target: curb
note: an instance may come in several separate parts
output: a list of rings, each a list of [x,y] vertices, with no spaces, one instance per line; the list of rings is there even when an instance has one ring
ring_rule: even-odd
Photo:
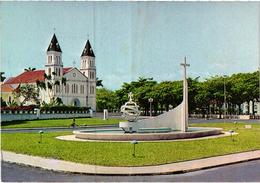
[[[189,172],[198,170],[211,168],[220,166],[232,164],[253,160],[260,159],[260,150],[246,152],[213,157],[207,158],[167,164],[151,166],[127,167],[110,167],[106,166],[92,165],[77,163],[66,161],[46,158],[21,154],[17,154],[12,152],[6,151],[2,151],[1,160],[8,162],[22,164],[54,171],[65,172],[86,174],[103,175],[148,175],[171,174],[175,174]]]

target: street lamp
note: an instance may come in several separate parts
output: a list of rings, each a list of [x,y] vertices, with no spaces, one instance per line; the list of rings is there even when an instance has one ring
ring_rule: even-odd
[[[42,143],[42,134],[45,133],[41,130],[38,132],[40,135],[39,143]]]
[[[135,145],[138,144],[138,141],[134,140],[130,142],[132,143],[130,144],[133,144],[133,154],[132,154],[135,158]]]
[[[150,104],[150,117],[152,117],[152,106],[153,98],[150,97],[148,100],[148,101]]]
[[[234,121],[235,129],[237,130],[238,129],[237,126],[237,121]]]
[[[258,112],[258,115],[260,115],[260,107],[259,109],[260,105],[260,58],[259,61],[259,65],[258,70],[259,74],[258,72],[259,76],[259,99],[257,108]]]
[[[235,131],[231,129],[230,131],[229,129],[230,136],[233,143],[234,141],[234,139],[232,135]]]
[[[225,119],[226,115],[226,83],[225,78],[226,80],[227,75],[224,75],[224,112],[223,119]]]

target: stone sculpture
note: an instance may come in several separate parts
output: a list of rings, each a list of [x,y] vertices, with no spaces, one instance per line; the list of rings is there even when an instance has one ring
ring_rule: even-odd
[[[126,104],[121,107],[121,112],[123,113],[123,117],[129,121],[127,122],[121,122],[120,121],[119,126],[127,132],[135,132],[141,129],[150,128],[171,128],[172,130],[176,130],[184,132],[187,132],[188,128],[188,86],[186,76],[186,67],[191,65],[186,63],[186,56],[184,59],[184,63],[181,63],[181,67],[182,65],[184,69],[183,88],[183,99],[182,103],[175,108],[165,113],[153,118],[147,119],[142,119],[137,121],[137,117],[138,117],[140,113],[138,110],[138,106],[132,100],[132,93],[129,94],[129,100]]]

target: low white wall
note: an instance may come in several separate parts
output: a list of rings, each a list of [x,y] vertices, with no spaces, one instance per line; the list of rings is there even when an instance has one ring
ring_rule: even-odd
[[[37,115],[38,114],[12,114],[8,113],[4,114],[2,112],[1,117],[1,122],[9,121],[26,120],[44,119],[54,119],[65,118],[82,117],[92,117],[90,113],[53,113],[45,114],[41,113],[38,118]]]

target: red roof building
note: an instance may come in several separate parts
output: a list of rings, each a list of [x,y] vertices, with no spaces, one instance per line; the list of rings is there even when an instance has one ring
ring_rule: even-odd
[[[24,72],[16,77],[11,78],[7,80],[7,81],[3,83],[6,84],[12,84],[29,83],[36,83],[37,80],[42,81],[44,81],[44,75],[45,71],[43,70],[36,70],[34,71],[28,71]],[[63,74],[65,74],[71,70],[72,68],[70,67],[68,68],[63,68]]]

